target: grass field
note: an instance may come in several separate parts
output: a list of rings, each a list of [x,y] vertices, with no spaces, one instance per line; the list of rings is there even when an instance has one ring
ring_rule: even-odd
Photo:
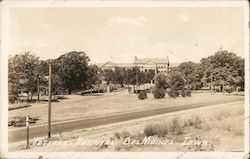
[[[52,122],[59,121],[74,119],[96,116],[121,112],[137,111],[147,109],[157,108],[162,107],[170,107],[188,104],[199,103],[206,103],[216,101],[221,101],[219,102],[227,101],[231,101],[236,99],[243,100],[245,96],[229,96],[218,94],[211,95],[208,93],[193,93],[191,97],[185,97],[187,98],[180,97],[173,99],[168,97],[161,99],[154,99],[152,94],[148,94],[148,98],[144,100],[139,100],[136,94],[129,94],[126,90],[121,92],[116,92],[108,94],[101,94],[93,96],[88,96],[72,95],[64,96],[68,98],[56,103],[52,103]],[[47,119],[48,107],[46,103],[41,104],[34,104],[30,107],[19,109],[9,111],[9,118],[19,115],[26,116],[39,117],[38,124],[46,123]]]
[[[240,102],[236,102],[231,104],[222,104],[214,106],[176,112],[158,116],[116,124],[95,128],[87,129],[77,132],[64,133],[62,134],[53,136],[52,141],[59,141],[63,142],[65,141],[75,143],[80,137],[84,140],[112,141],[117,145],[104,145],[106,144],[88,146],[84,145],[50,146],[32,146],[31,150],[24,150],[25,143],[18,145],[12,145],[12,149],[26,151],[103,151],[163,151],[167,152],[172,151],[244,151],[244,127],[243,123],[244,119],[244,101]],[[143,140],[146,136],[150,136],[154,139],[163,140],[173,140],[175,144],[163,145],[143,145],[123,144],[128,137],[132,140]],[[200,144],[182,145],[185,139],[190,137],[187,142],[193,141],[194,142],[201,141],[208,144]]]

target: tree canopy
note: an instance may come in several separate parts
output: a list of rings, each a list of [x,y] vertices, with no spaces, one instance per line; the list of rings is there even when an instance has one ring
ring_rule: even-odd
[[[227,85],[234,86],[240,86],[243,90],[244,88],[244,59],[238,56],[234,53],[229,52],[226,50],[220,50],[213,55],[206,58],[201,59],[201,65],[203,69],[204,73],[204,80],[203,78],[204,83],[206,83],[210,81],[212,76],[212,78],[213,82],[215,86]]]
[[[8,65],[9,67],[8,77],[9,83],[9,90],[11,94],[16,95],[17,95],[22,92],[28,93],[33,93],[35,92],[37,87],[36,87],[38,76],[38,71],[39,57],[38,57],[34,55],[29,52],[24,52],[24,53],[17,55],[13,56],[15,57],[11,57],[10,56]]]
[[[64,54],[55,59],[41,60],[35,55],[30,52],[26,52],[9,57],[8,61],[9,73],[8,71],[9,89],[9,94],[18,96],[19,93],[25,92],[29,94],[37,93],[37,82],[39,82],[41,87],[46,88],[48,84],[47,77],[49,64],[52,64],[52,92],[57,93],[60,91],[71,93],[81,91],[92,88],[97,85],[99,85],[104,79],[109,84],[132,85],[148,83],[152,80],[156,80],[156,86],[165,90],[168,88],[174,90],[180,90],[187,87],[191,89],[200,89],[204,86],[210,86],[212,80],[213,86],[223,86],[227,85],[235,87],[241,87],[242,91],[244,88],[244,58],[242,58],[233,53],[226,50],[219,50],[213,55],[206,58],[201,58],[200,63],[188,62],[183,62],[177,67],[171,68],[167,75],[162,75],[162,72],[155,75],[155,71],[142,72],[138,67],[126,68],[122,68],[116,67],[114,70],[110,69],[103,70],[96,65],[90,65],[89,63],[90,59],[84,51],[73,51]]]
[[[194,90],[202,88],[203,84],[201,79],[202,79],[204,73],[202,67],[199,63],[189,62],[182,62],[178,67],[178,71],[180,71],[184,76],[184,80],[185,78],[186,83],[190,88]]]

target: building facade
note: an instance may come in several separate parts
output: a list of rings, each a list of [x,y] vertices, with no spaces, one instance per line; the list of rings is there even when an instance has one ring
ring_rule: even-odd
[[[140,68],[140,71],[146,72],[151,71],[155,71],[156,73],[161,72],[167,73],[169,70],[169,60],[168,56],[167,58],[144,58],[138,59],[136,56],[133,63],[135,65],[133,66]]]
[[[104,70],[108,69],[115,70],[116,66],[117,67],[128,69],[132,69],[133,67],[137,67],[141,70],[140,71],[146,72],[153,71],[157,73],[160,72],[166,73],[168,72],[170,67],[175,67],[179,65],[175,63],[174,63],[170,65],[169,59],[168,56],[165,58],[138,58],[135,56],[133,63],[120,63],[108,62],[101,64],[97,64],[98,66]]]

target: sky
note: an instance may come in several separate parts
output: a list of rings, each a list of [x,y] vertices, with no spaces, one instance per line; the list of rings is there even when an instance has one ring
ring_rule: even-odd
[[[84,51],[90,58],[92,63],[103,63],[109,61],[120,63],[129,63],[133,62],[135,55],[139,58],[165,58],[169,55],[170,63],[178,63],[186,61],[198,62],[201,58],[210,56],[221,48],[235,53],[239,56],[244,57],[244,25],[243,8],[231,8],[227,7],[221,8],[189,8],[185,7],[175,8],[158,8],[144,8],[139,8],[16,8],[10,10],[9,29],[9,45],[10,55],[18,54],[26,51],[30,51],[43,59],[57,58],[61,55],[71,51]]]

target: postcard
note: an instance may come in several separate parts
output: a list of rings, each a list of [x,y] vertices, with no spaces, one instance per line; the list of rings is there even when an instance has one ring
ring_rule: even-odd
[[[249,157],[249,3],[245,1],[64,1],[15,1],[1,1],[1,4],[1,116],[1,158],[128,158],[187,158],[240,159]]]

